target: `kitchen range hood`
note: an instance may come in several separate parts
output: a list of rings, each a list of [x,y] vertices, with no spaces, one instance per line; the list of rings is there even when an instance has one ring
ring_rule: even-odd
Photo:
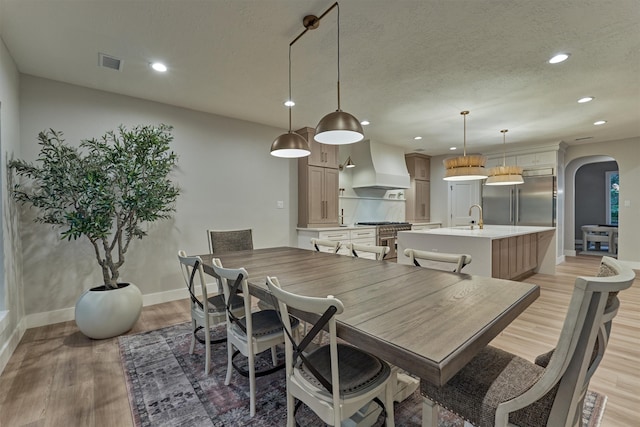
[[[371,142],[369,139],[352,145],[351,150],[351,157],[356,166],[353,170],[352,183],[352,188],[402,189],[410,187],[410,180],[404,156],[404,150],[400,147],[384,144]]]

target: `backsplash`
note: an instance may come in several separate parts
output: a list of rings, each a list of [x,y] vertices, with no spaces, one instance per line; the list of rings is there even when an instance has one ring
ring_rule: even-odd
[[[398,200],[398,192],[404,192],[401,190],[391,190],[386,198],[352,197],[339,197],[339,209],[344,215],[344,224],[348,225],[352,225],[358,222],[385,221],[404,222],[406,217],[404,194],[402,195],[402,199]],[[391,198],[387,197],[391,194]]]
[[[340,190],[339,195],[339,212],[344,214],[343,224],[348,225],[352,225],[358,222],[386,221],[401,222],[405,221],[406,216],[405,213],[405,189],[399,189],[390,190],[375,188],[365,188],[353,189],[351,186],[351,173],[349,169],[340,172],[339,177]]]

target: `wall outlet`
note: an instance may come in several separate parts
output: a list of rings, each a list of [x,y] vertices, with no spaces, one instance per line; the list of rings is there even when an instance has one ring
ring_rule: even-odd
[[[277,208],[279,209],[283,209],[284,207],[284,201],[277,201]]]

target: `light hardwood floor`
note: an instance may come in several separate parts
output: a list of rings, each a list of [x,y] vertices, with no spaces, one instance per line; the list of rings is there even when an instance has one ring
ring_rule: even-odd
[[[83,336],[72,321],[28,330],[0,377],[0,426],[131,426],[132,422],[122,368],[120,364],[117,339],[94,341]],[[606,394],[608,401],[602,427],[626,427],[638,425],[640,418],[640,279],[636,279],[634,285],[620,295],[621,307],[613,326],[613,332],[605,357],[590,384],[590,389]],[[535,275],[525,280],[542,286],[541,296],[492,343],[530,360],[555,346],[570,297],[576,275],[596,275],[599,257],[568,257],[566,262],[559,266],[555,276]],[[187,299],[143,308],[142,316],[130,334],[155,329],[189,320]]]

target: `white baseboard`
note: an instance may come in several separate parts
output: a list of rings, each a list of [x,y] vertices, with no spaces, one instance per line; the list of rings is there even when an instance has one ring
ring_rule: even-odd
[[[71,307],[47,312],[30,314],[26,316],[26,329],[37,327],[68,321],[74,320],[75,316],[75,307]],[[179,289],[143,295],[143,306],[149,306],[186,298],[188,297],[188,291],[184,288]]]
[[[577,256],[577,251],[573,250],[564,250],[564,255],[567,256],[573,256],[573,257]]]
[[[557,256],[556,259],[556,265],[558,265],[566,261],[565,255]]]
[[[635,270],[640,270],[640,262],[636,261],[630,261],[622,260],[618,260],[619,263],[627,266]]]
[[[18,325],[9,338],[5,343],[0,350],[0,375],[3,371],[12,355],[16,349],[24,334],[27,328],[26,329],[24,318]]]

